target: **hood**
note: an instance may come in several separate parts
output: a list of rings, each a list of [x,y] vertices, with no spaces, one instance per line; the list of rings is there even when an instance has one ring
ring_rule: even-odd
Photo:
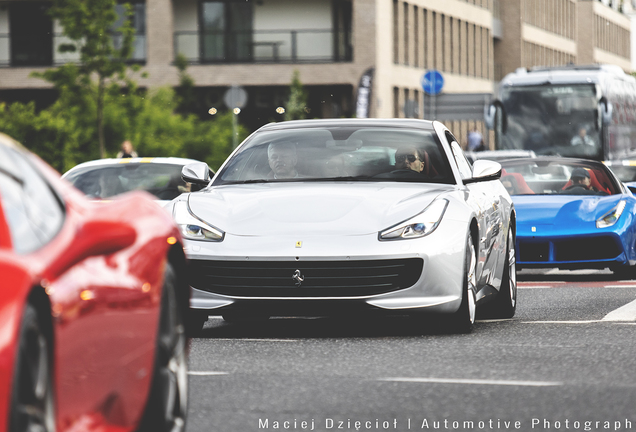
[[[454,187],[446,185],[402,183],[376,183],[337,182],[333,183],[268,183],[245,185],[226,185],[190,194],[188,201],[191,212],[202,220],[232,235],[249,236],[307,234],[363,235],[377,232],[411,217],[424,210],[437,195]]]
[[[573,229],[582,225],[586,226],[590,223],[595,224],[596,220],[614,208],[620,200],[626,198],[622,195],[600,196],[570,195],[520,195],[512,197],[516,209],[518,225],[528,224],[550,226],[567,226]]]

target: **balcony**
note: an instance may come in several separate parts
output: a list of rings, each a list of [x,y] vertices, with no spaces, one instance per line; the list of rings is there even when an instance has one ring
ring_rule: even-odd
[[[325,63],[348,62],[352,61],[352,48],[349,38],[351,33],[330,29],[301,29],[297,30],[265,30],[246,32],[212,32],[182,31],[174,33],[174,43],[175,53],[183,55],[190,64],[229,63]]]
[[[48,41],[42,41],[36,46],[19,46],[12,51],[11,34],[0,34],[0,68],[15,67],[46,67],[59,66],[63,64],[77,62],[79,59],[79,53],[60,53],[58,49],[60,45],[73,42],[61,33],[57,33],[49,37]],[[146,59],[146,34],[136,34],[133,43],[133,52],[131,58],[127,61],[130,63],[143,63]],[[121,45],[121,35],[113,34],[113,42],[116,48]]]

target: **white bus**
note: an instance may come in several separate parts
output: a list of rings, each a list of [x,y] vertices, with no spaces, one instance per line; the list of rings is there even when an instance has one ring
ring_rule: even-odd
[[[636,153],[636,78],[626,74],[620,67],[611,65],[595,65],[589,66],[569,65],[561,67],[538,67],[528,70],[523,68],[505,76],[499,84],[495,100],[485,108],[485,122],[487,127],[495,131],[495,149],[511,149],[532,150],[538,155],[557,155],[601,160],[622,159]]]

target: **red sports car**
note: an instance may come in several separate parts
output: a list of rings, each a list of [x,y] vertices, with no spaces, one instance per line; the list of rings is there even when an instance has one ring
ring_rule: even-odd
[[[186,313],[189,302],[189,288],[185,276],[185,261],[181,237],[168,214],[145,192],[128,193],[113,201],[95,206],[41,160],[7,136],[0,134],[0,432],[69,431],[77,432],[178,431],[184,430],[187,410],[187,360]]]

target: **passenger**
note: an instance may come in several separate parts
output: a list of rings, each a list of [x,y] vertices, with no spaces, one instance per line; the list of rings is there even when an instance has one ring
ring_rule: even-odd
[[[413,146],[405,146],[398,149],[395,154],[395,170],[374,176],[374,177],[379,178],[409,179],[418,180],[423,180],[428,177],[423,173],[425,166],[424,159],[419,151]]]
[[[395,155],[396,164],[395,167],[399,170],[407,169],[415,172],[420,173],[424,170],[424,163],[423,159],[418,151],[415,147],[411,146],[406,146],[398,149]]]
[[[291,142],[277,142],[275,143],[271,143],[268,148],[268,162],[272,171],[269,175],[269,178],[280,179],[286,179],[299,177],[296,167],[297,161],[297,154],[296,145]]]

